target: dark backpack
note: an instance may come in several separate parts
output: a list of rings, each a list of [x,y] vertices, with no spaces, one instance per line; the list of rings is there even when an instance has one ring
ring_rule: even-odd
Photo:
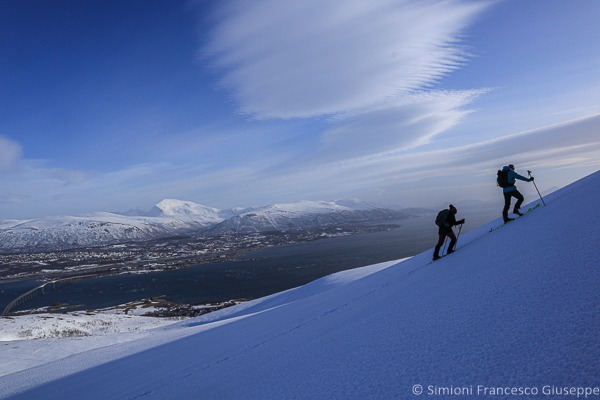
[[[443,209],[445,210],[441,210],[437,215],[435,222],[436,225],[441,228],[444,227],[449,211],[448,209]]]
[[[511,186],[508,181],[508,171],[506,170],[498,170],[497,177],[497,185],[502,188],[505,188]]]

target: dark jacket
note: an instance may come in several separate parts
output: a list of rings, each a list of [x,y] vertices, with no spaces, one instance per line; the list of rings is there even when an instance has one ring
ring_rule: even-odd
[[[459,225],[465,221],[456,222],[456,212],[453,212],[449,210],[449,212],[447,213],[445,221],[443,226],[439,227],[439,235],[444,234],[450,231],[451,231],[453,226]]]

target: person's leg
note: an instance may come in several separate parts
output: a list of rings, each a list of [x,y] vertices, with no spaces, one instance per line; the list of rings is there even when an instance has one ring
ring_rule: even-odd
[[[508,211],[510,207],[511,200],[511,196],[512,196],[511,192],[505,192],[504,195],[504,199],[505,203],[502,214],[505,223],[506,222],[510,220],[508,216]]]
[[[513,213],[517,214],[522,215],[519,210],[521,206],[524,201],[524,198],[522,194],[517,190],[514,191],[510,194],[517,199],[517,203],[516,201],[513,211]]]
[[[444,243],[446,236],[446,234],[440,233],[438,238],[438,242],[435,247],[434,252],[434,257],[433,255],[434,260],[439,258],[439,252]]]
[[[450,239],[449,248],[448,246],[447,254],[450,254],[454,252],[454,246],[456,245],[457,239],[453,231],[451,229],[450,232],[447,233],[447,235]]]

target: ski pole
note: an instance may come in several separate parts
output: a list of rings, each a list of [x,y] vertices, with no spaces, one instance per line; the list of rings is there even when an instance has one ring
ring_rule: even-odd
[[[445,254],[446,247],[448,236],[446,236],[444,240],[444,244],[442,249],[442,253],[441,253],[442,255]]]
[[[540,192],[539,191],[535,182],[535,180],[533,180],[534,187],[535,187],[541,200],[544,205],[545,206],[546,206],[545,202]],[[534,178],[531,176],[531,172],[533,171],[528,170],[529,177],[532,179]]]
[[[463,224],[460,224],[458,233],[455,246],[454,248],[456,249],[457,247],[458,239],[459,239]]]

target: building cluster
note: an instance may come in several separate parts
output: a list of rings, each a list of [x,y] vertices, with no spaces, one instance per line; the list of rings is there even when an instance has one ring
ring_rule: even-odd
[[[201,264],[234,260],[242,254],[262,248],[309,241],[328,237],[363,232],[364,228],[332,228],[313,230],[302,230],[219,235],[215,236],[180,237],[141,242],[122,243],[113,245],[46,252],[35,252],[35,248],[29,253],[0,254],[0,279],[19,279],[31,277],[50,278],[72,276],[83,274],[107,274],[144,272],[180,268]]]

